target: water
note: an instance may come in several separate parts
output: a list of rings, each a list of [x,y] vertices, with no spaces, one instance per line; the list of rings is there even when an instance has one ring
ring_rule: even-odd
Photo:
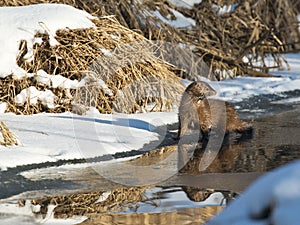
[[[299,90],[278,95],[257,96],[235,104],[242,118],[252,120],[254,131],[252,135],[238,141],[234,138],[221,148],[219,154],[205,170],[200,171],[199,167],[203,154],[201,149],[195,151],[192,157],[179,173],[156,185],[148,186],[142,191],[143,200],[129,201],[112,210],[114,214],[95,214],[96,221],[107,221],[107,224],[115,224],[108,221],[120,221],[126,218],[133,221],[152,220],[151,212],[164,218],[175,218],[179,221],[197,221],[195,215],[206,215],[204,211],[197,212],[205,206],[220,206],[229,201],[250,185],[253,181],[266,172],[299,158],[300,154],[300,107],[298,99]],[[83,160],[70,160],[51,163],[46,163],[19,167],[0,172],[0,195],[1,203],[14,202],[14,204],[20,199],[38,199],[46,196],[97,191],[107,191],[118,190],[123,186],[100,176]],[[0,206],[0,220],[16,218],[16,214],[2,213]],[[142,158],[142,162],[151,165],[153,159],[158,159],[155,154],[153,158],[150,154]],[[176,142],[168,134],[162,144],[176,146]],[[141,151],[114,155],[119,158],[141,154]],[[93,161],[105,161],[115,156],[106,156]],[[139,219],[133,220],[138,213]],[[30,220],[25,216],[24,221]],[[216,207],[211,210],[216,212]],[[152,143],[153,147],[158,143]],[[20,222],[20,214],[17,218]],[[159,224],[163,224],[162,219]]]

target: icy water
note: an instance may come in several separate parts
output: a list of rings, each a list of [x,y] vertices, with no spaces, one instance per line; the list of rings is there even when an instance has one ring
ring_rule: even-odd
[[[198,171],[202,155],[201,151],[195,151],[193,156],[183,168],[177,174],[158,184],[144,187],[142,191],[131,197],[132,193],[124,200],[117,207],[107,208],[101,213],[95,213],[90,216],[90,219],[82,224],[170,224],[170,220],[178,224],[185,222],[189,224],[203,224],[209,217],[217,212],[229,201],[233,199],[262,174],[266,172],[296,159],[300,157],[300,117],[299,90],[278,96],[271,95],[256,97],[234,104],[241,116],[252,121],[255,131],[249,136],[238,141],[234,140],[223,146],[215,159],[205,171]],[[42,197],[101,191],[108,195],[114,191],[124,197],[124,191],[118,192],[123,186],[101,177],[90,166],[83,166],[84,160],[71,160],[44,164],[24,166],[0,172],[0,195],[1,203],[15,203],[20,199],[38,199]],[[25,224],[34,224],[34,221],[25,216],[1,213],[0,209],[0,220],[4,222],[8,218],[16,218]],[[135,151],[125,154],[120,154],[98,158],[97,161],[106,161],[114,157],[121,158],[125,156],[132,156],[142,152]],[[142,163],[151,164],[151,160],[157,156],[149,154],[148,156],[139,159]],[[163,144],[176,145],[170,134],[166,136]]]

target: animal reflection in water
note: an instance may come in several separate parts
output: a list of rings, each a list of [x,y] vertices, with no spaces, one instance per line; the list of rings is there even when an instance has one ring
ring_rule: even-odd
[[[217,155],[203,171],[199,169],[203,159],[205,152],[206,148],[205,144],[204,146],[199,143],[195,150],[192,145],[187,144],[179,145],[178,150],[179,155],[178,168],[180,173],[192,174],[196,175],[206,173],[222,173],[237,172],[238,169],[236,163],[244,146],[240,143],[228,144],[223,144],[218,151]],[[191,150],[193,150],[193,155],[187,158],[187,154],[185,154]]]
[[[199,173],[226,172],[232,171],[236,160],[238,158],[241,148],[240,142],[252,138],[253,130],[252,125],[249,123],[240,119],[236,111],[233,106],[226,102],[214,99],[208,99],[207,97],[215,95],[216,91],[205,82],[192,82],[186,89],[183,95],[179,109],[179,127],[177,137],[177,139],[180,139],[178,146],[179,159],[178,162],[178,168],[180,172]],[[216,152],[214,158],[204,170],[199,171],[199,166],[207,148]],[[210,144],[214,142],[214,138],[217,138],[219,143],[214,146]],[[188,156],[189,152],[193,152],[193,157]]]
[[[183,185],[182,189],[186,194],[188,198],[192,201],[197,202],[202,202],[209,198],[213,193],[220,192],[224,197],[220,203],[221,206],[224,203],[228,203],[239,195],[237,193],[230,191],[221,191],[210,189],[204,189],[196,187],[184,186]]]

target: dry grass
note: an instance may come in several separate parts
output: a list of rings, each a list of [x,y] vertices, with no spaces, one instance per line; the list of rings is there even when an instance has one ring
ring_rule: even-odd
[[[15,80],[10,76],[0,80],[4,87],[0,99],[9,105],[8,110],[17,113],[30,114],[44,111],[49,112],[78,111],[78,108],[84,108],[80,113],[84,113],[85,108],[96,107],[102,113],[110,113],[114,111],[129,113],[140,111],[157,111],[170,110],[179,100],[184,88],[174,72],[174,67],[161,61],[155,54],[157,47],[142,36],[122,26],[111,15],[94,21],[97,28],[68,30],[58,30],[55,38],[60,44],[52,47],[49,43],[49,35],[45,33],[39,33],[35,35],[43,39],[43,44],[35,44],[33,49],[34,57],[33,62],[28,62],[21,57],[28,51],[26,42],[22,42],[18,62],[19,66],[31,73],[36,73],[41,69],[52,75],[61,75],[71,80],[85,81],[85,85],[77,89],[68,90],[60,88],[52,88],[37,81],[36,77],[19,80]],[[55,104],[59,106],[50,110],[41,104],[33,105],[28,100],[24,105],[20,106],[13,103],[16,95],[29,86],[34,86],[39,90],[49,89],[57,96]]]
[[[5,124],[4,122],[0,121],[0,145],[9,146],[16,145],[20,144],[19,143],[16,137],[8,128]]]
[[[49,74],[55,75],[59,74],[72,80],[86,80],[86,86],[77,90],[64,90],[57,88],[51,88],[39,83],[33,78],[16,81],[9,77],[0,80],[4,88],[0,95],[0,101],[8,103],[8,111],[26,114],[42,112],[54,112],[72,111],[83,114],[87,108],[91,106],[95,107],[102,113],[110,113],[114,111],[129,113],[140,111],[157,111],[168,110],[179,101],[183,88],[179,82],[177,76],[184,77],[193,80],[198,80],[204,76],[210,79],[223,79],[240,75],[248,74],[252,76],[270,76],[269,71],[274,68],[281,69],[288,65],[281,53],[289,51],[298,51],[300,47],[300,38],[297,17],[299,3],[295,0],[257,0],[246,1],[244,0],[220,1],[205,0],[191,9],[176,7],[168,1],[151,1],[121,0],[116,3],[114,0],[25,0],[0,0],[0,6],[15,6],[39,3],[64,3],[87,11],[101,18],[96,23],[97,29],[62,30],[57,32],[55,39],[61,44],[53,47],[49,45],[49,37],[47,32],[35,35],[43,38],[43,44],[34,46],[34,63],[27,63],[23,58],[27,50],[26,42],[21,42],[18,64],[27,71],[35,73],[42,68]],[[39,90],[51,89],[57,97],[55,103],[59,106],[54,109],[49,109],[41,104],[31,105],[28,100],[23,106],[14,104],[14,98],[23,88],[34,86]],[[158,11],[166,18],[176,18],[171,8],[196,21],[196,25],[190,29],[186,28],[175,29],[154,16],[153,11]],[[233,4],[238,4],[237,8],[232,12],[219,15],[211,8],[212,3],[222,6]],[[267,63],[269,58],[274,59],[272,66]],[[155,40],[154,44],[148,40]]]
[[[74,194],[62,196],[53,196],[40,199],[31,200],[32,205],[40,205],[40,211],[35,213],[44,216],[47,214],[49,204],[55,206],[53,212],[55,218],[70,218],[76,216],[87,216],[89,219],[82,224],[117,224],[113,222],[124,222],[132,224],[167,224],[174,223],[174,219],[178,224],[195,221],[193,224],[204,224],[209,219],[224,208],[223,206],[215,207],[211,207],[189,208],[170,213],[159,213],[155,214],[151,213],[137,214],[114,214],[114,212],[121,212],[124,210],[129,208],[133,211],[139,207],[139,203],[146,202],[153,205],[153,207],[157,206],[155,202],[152,203],[150,198],[145,195],[145,190],[152,187],[120,187],[111,191],[109,195],[105,200],[97,202],[97,201],[103,194],[103,192],[94,192]],[[197,195],[197,200],[202,201],[208,197],[212,192],[200,190],[192,193],[193,195]],[[25,206],[25,200],[21,200],[18,205]],[[205,195],[203,199],[199,199],[199,195]],[[185,191],[190,191],[190,189],[186,189]],[[150,215],[155,215],[155,218],[154,218]]]
[[[30,202],[34,205],[40,205],[41,207],[40,213],[45,216],[47,212],[49,205],[55,205],[54,212],[55,218],[68,218],[74,216],[88,216],[92,214],[101,213],[110,213],[121,210],[126,207],[134,207],[138,203],[146,200],[143,194],[147,187],[123,187],[112,190],[108,197],[103,201],[96,202],[101,195],[102,197],[103,192],[95,192],[74,194],[63,196],[55,196],[47,197],[40,199],[33,200]],[[24,201],[20,201],[20,206],[24,205]]]
[[[175,43],[181,43],[187,46],[193,46],[193,51],[182,46],[170,52],[172,56],[174,51],[182,57],[165,57],[175,65],[182,66],[186,73],[180,75],[193,79],[197,79],[201,76],[215,77],[219,79],[247,74],[254,76],[269,76],[269,70],[275,68],[282,69],[286,62],[279,53],[289,51],[298,51],[300,47],[300,36],[297,17],[300,5],[297,0],[253,0],[249,1],[243,0],[233,0],[229,1],[221,0],[204,0],[190,9],[177,7],[167,0],[163,1],[144,0],[140,2],[136,0],[121,0],[116,3],[114,0],[90,0],[86,1],[80,0],[28,0],[24,1],[18,0],[11,1],[7,0],[1,0],[0,5],[24,5],[36,3],[64,3],[85,10],[98,16],[109,15],[115,15],[118,21],[124,26],[143,34],[147,39]],[[170,9],[175,9],[187,17],[194,19],[197,25],[191,29],[182,28],[177,29],[168,25],[154,16],[152,11],[159,11],[162,16],[173,19],[177,18]],[[219,15],[211,8],[212,3],[220,6],[238,4],[237,9],[230,13]],[[266,60],[268,56],[274,59],[274,65],[267,65]],[[189,54],[181,54],[183,50],[190,52],[194,57]],[[249,58],[247,63],[243,62],[244,57]]]
[[[155,5],[154,9],[164,12],[171,17],[172,13],[167,11],[168,8],[173,8],[196,21],[197,25],[191,29],[174,29],[165,24],[160,23],[163,28],[160,32],[160,35],[172,37],[175,42],[179,42],[194,46],[193,52],[207,63],[218,79],[240,75],[248,74],[254,76],[268,76],[269,69],[279,68],[281,70],[286,62],[280,53],[288,51],[298,51],[300,48],[300,34],[298,28],[297,13],[294,8],[295,2],[282,0],[270,1],[258,1],[254,0],[250,1],[218,1],[206,0],[198,4],[191,10],[177,7],[170,4],[164,4],[156,1],[156,5],[150,1],[144,1],[150,5]],[[239,6],[233,11],[219,16],[211,7],[212,3],[222,6],[236,3]],[[152,33],[157,25],[158,22],[153,19],[149,21]],[[268,57],[273,59],[274,65],[267,65],[266,61]],[[243,59],[248,58],[247,64]],[[169,35],[172,30],[173,36]],[[152,34],[154,37],[158,34]]]

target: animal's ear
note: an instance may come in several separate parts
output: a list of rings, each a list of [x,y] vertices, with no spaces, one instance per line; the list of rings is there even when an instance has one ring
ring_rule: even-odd
[[[195,81],[190,84],[188,86],[185,91],[187,92],[194,88],[195,85],[197,85],[197,82]]]
[[[188,87],[192,88],[193,87],[198,83],[195,81],[191,83]]]

